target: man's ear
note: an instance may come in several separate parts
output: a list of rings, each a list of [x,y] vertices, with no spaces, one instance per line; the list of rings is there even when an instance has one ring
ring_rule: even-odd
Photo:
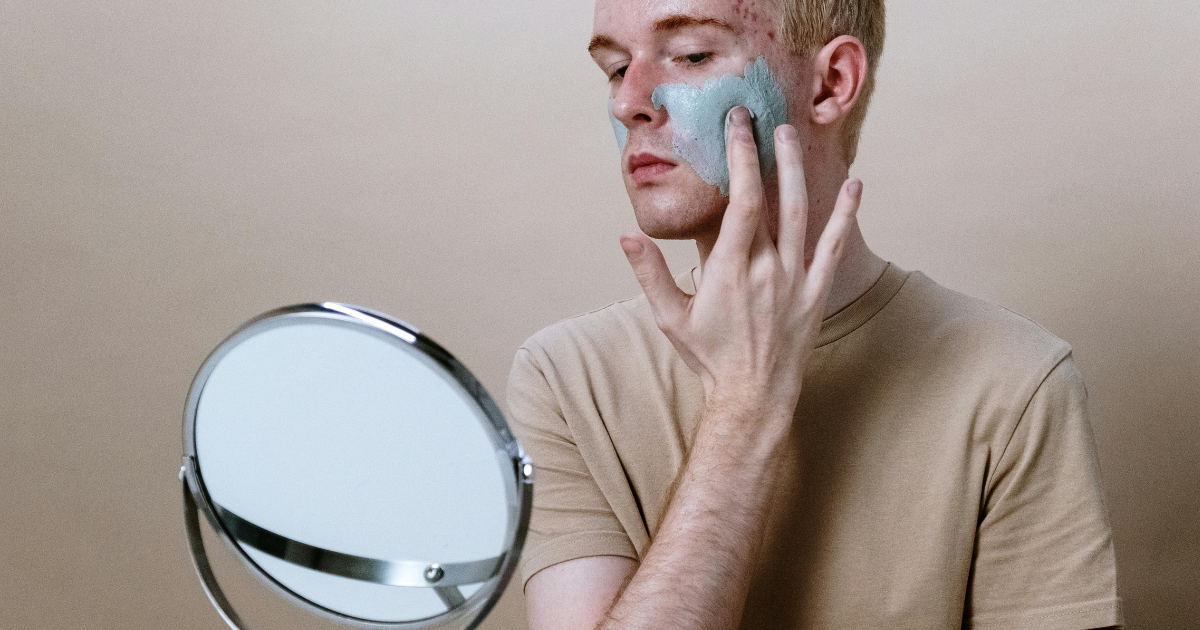
[[[812,123],[822,125],[832,124],[847,115],[856,103],[867,77],[868,61],[865,49],[861,42],[853,36],[843,35],[832,40],[814,56],[814,97],[812,113]]]

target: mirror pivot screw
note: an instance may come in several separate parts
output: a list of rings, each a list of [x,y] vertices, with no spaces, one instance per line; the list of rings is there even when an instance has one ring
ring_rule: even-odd
[[[519,473],[524,483],[528,484],[532,483],[535,472],[535,468],[530,457],[527,455],[523,455],[519,461]]]
[[[439,581],[444,575],[444,570],[437,564],[435,563],[430,565],[425,569],[424,574],[425,579],[429,582],[432,583]]]

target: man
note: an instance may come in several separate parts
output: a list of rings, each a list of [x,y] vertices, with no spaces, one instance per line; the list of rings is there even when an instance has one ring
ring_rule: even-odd
[[[623,236],[620,241],[645,295],[557,324],[535,335],[517,352],[507,395],[514,428],[538,468],[532,522],[523,562],[532,630],[644,628],[1027,628],[1077,630],[1121,625],[1112,548],[1082,384],[1066,344],[1015,313],[942,288],[924,276],[884,262],[867,248],[855,219],[863,184],[848,177],[883,40],[883,0],[597,0],[591,55],[610,80],[615,128],[626,136],[621,169],[642,233]],[[789,123],[754,138],[764,113],[733,107],[726,128],[728,198],[672,132],[688,122],[663,105],[663,85],[710,89],[714,77],[740,77],[761,57],[782,89]],[[647,236],[695,240],[702,264],[673,280],[659,251]],[[766,145],[773,144],[774,170],[760,168]]]

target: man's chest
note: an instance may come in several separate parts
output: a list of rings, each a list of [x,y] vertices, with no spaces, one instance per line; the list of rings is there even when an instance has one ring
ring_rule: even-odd
[[[813,627],[827,627],[819,618],[871,621],[906,619],[921,627],[958,627],[969,576],[975,535],[992,446],[979,438],[980,409],[969,395],[944,396],[935,391],[913,392],[911,383],[895,383],[895,392],[843,378],[812,377],[799,406],[786,460],[781,464],[768,532],[764,539],[747,619],[749,627],[774,627],[767,619],[803,618]],[[672,484],[685,465],[702,399],[697,383],[676,383],[664,401],[631,396],[609,411],[606,425],[648,539],[652,539],[666,512]]]

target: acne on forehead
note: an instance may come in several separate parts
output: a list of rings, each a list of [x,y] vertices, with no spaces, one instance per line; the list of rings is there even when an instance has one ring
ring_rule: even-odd
[[[775,0],[641,0],[598,0],[596,4],[595,21],[596,28],[617,26],[622,23],[627,27],[637,26],[647,28],[665,16],[677,15],[701,17],[706,16],[717,17],[735,26],[743,37],[776,40],[776,35],[782,15]]]
[[[763,8],[758,0],[735,0],[735,11],[742,19],[748,29],[758,35],[765,34],[770,40],[775,40],[775,31],[777,19],[777,8],[771,3],[767,3],[767,8]]]

